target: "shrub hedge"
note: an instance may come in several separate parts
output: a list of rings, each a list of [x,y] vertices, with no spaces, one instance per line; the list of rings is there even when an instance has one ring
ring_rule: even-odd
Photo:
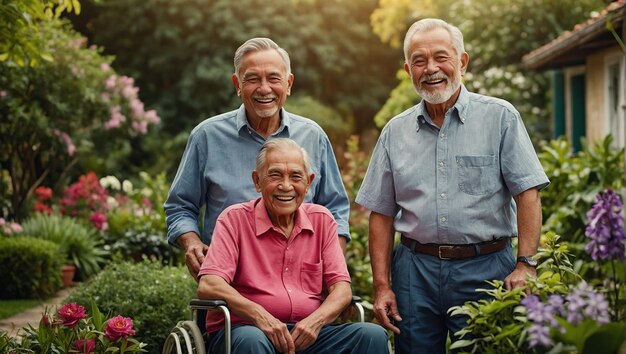
[[[60,270],[63,258],[57,244],[49,241],[28,237],[6,237],[0,243],[0,262],[3,266],[0,276],[0,282],[4,290],[0,292],[0,298],[7,299],[45,298],[55,293],[61,286]]]
[[[132,318],[136,332],[136,339],[147,344],[146,349],[148,353],[161,353],[162,345],[171,329],[180,320],[188,319],[189,315],[188,304],[190,299],[196,297],[197,284],[191,277],[186,268],[180,267],[165,266],[157,261],[145,260],[139,263],[126,262],[112,263],[91,280],[80,285],[64,302],[69,303],[75,302],[88,307],[92,299],[104,314],[113,313]]]

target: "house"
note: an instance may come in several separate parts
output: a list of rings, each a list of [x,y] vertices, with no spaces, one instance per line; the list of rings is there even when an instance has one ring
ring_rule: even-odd
[[[571,141],[575,150],[580,150],[580,138],[585,136],[590,144],[599,139],[603,139],[607,134],[613,134],[615,147],[626,147],[626,58],[623,45],[626,41],[626,29],[624,25],[626,14],[626,0],[619,0],[610,4],[597,15],[565,32],[550,42],[524,56],[521,61],[527,68],[535,70],[552,70],[553,80],[553,125],[554,137],[565,136]]]

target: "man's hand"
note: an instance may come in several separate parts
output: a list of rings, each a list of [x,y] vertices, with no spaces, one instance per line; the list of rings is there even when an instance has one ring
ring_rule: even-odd
[[[376,291],[374,304],[373,308],[375,317],[383,327],[394,332],[394,333],[399,334],[400,332],[399,328],[394,325],[391,321],[402,321],[397,306],[395,295],[390,288],[384,288],[384,289]]]
[[[280,321],[264,310],[265,313],[261,316],[255,319],[254,323],[268,338],[272,343],[279,353],[295,354],[296,348],[291,334],[288,329],[286,324]]]
[[[319,323],[315,323],[308,317],[295,324],[291,332],[291,335],[294,341],[295,347],[295,352],[304,350],[310,346],[316,341],[323,324]]]
[[[513,272],[506,277],[504,281],[505,285],[508,290],[512,290],[516,288],[521,288],[526,286],[528,277],[536,278],[536,269],[531,266],[521,262],[518,262]]]
[[[185,250],[185,262],[190,273],[196,280],[200,269],[200,267],[208,250],[208,246],[202,242],[197,234],[193,232],[189,232],[179,236],[177,239],[178,244]]]

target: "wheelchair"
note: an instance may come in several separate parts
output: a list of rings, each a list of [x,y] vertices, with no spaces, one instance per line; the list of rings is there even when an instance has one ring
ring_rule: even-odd
[[[179,321],[167,337],[162,350],[162,354],[208,354],[205,347],[204,336],[205,328],[200,328],[198,325],[199,316],[203,316],[208,311],[221,311],[224,316],[224,330],[225,328],[224,343],[225,344],[224,353],[231,354],[231,323],[230,312],[225,301],[221,300],[208,300],[192,299],[189,304],[191,315],[189,320]],[[362,299],[357,296],[353,296],[351,305],[356,309],[359,321],[364,323],[365,319],[364,309],[361,303]],[[204,319],[200,322],[204,323]]]

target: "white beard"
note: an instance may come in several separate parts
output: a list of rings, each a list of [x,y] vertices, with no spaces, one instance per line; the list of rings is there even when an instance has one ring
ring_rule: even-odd
[[[440,104],[446,102],[451,98],[461,85],[460,75],[450,78],[445,75],[441,74],[436,77],[441,78],[445,77],[447,81],[446,86],[444,91],[438,92],[431,92],[427,90],[422,87],[423,81],[429,80],[433,77],[427,77],[420,82],[415,88],[418,94],[427,102],[433,104]]]

